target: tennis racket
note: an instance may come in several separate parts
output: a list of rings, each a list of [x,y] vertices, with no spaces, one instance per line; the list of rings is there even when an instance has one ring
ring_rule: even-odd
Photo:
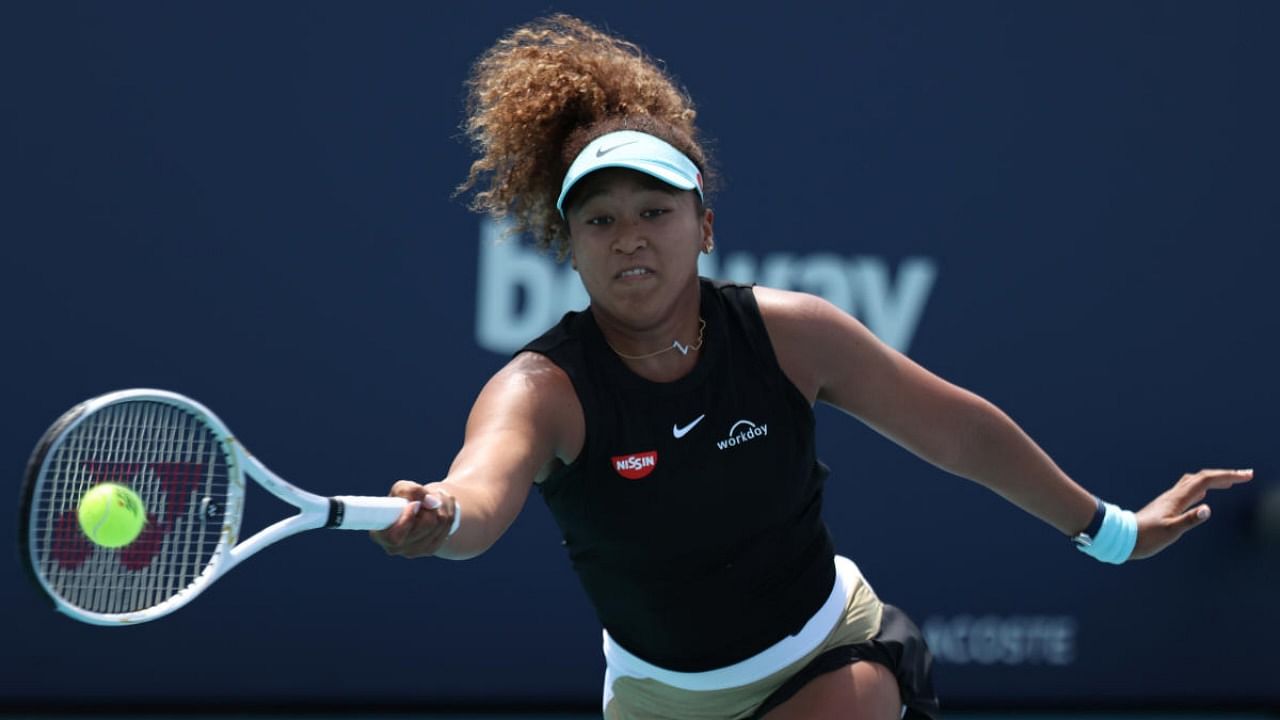
[[[133,389],[106,394],[79,404],[59,418],[41,438],[28,464],[23,488],[20,527],[23,560],[31,575],[60,611],[79,621],[101,625],[123,625],[155,620],[187,604],[226,572],[267,546],[302,531],[325,527],[350,530],[384,530],[398,518],[408,501],[393,497],[319,496],[300,489],[280,478],[253,457],[210,410],[187,397],[163,390]],[[78,527],[77,506],[85,492],[105,481],[126,485],[142,497],[148,519],[137,540],[113,550],[93,544]],[[240,535],[247,476],[282,500],[298,508],[298,512],[241,541]]]

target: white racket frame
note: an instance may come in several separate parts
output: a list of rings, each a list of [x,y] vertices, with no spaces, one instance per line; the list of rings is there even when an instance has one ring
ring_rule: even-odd
[[[129,625],[158,619],[187,604],[225,573],[269,545],[301,532],[326,527],[349,530],[381,530],[393,524],[409,502],[399,497],[347,496],[324,497],[302,490],[274,473],[247,451],[213,412],[195,400],[171,391],[141,388],[112,392],[87,401],[78,417],[62,430],[47,449],[39,471],[42,479],[62,442],[86,419],[107,406],[130,401],[156,401],[169,404],[198,416],[226,449],[228,494],[220,540],[204,572],[193,582],[170,598],[150,608],[124,613],[99,613],[80,608],[62,598],[39,571],[35,575],[59,611],[83,622],[106,626]],[[238,541],[244,504],[246,474],[281,500],[299,509],[298,513],[271,524],[242,542]],[[28,551],[33,553],[36,546],[36,527],[33,522],[28,531]],[[337,501],[340,512],[335,524],[329,525]]]

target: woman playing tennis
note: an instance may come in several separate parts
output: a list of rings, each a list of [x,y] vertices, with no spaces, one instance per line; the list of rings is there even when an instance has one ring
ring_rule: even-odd
[[[517,28],[479,59],[470,78],[468,132],[480,152],[463,189],[476,188],[474,208],[512,220],[518,229],[572,261],[591,301],[528,345],[483,387],[467,421],[464,444],[443,481],[423,485],[400,480],[391,493],[414,501],[395,525],[373,537],[393,555],[469,558],[487,550],[512,523],[533,486],[538,488],[559,524],[570,558],[605,630],[604,715],[613,718],[859,718],[938,717],[928,652],[919,631],[903,613],[880,599],[852,561],[837,554],[820,514],[827,468],[815,456],[813,406],[820,401],[851,414],[930,463],[983,485],[1070,537],[1086,552],[1108,563],[1150,557],[1208,518],[1205,492],[1250,479],[1251,471],[1203,471],[1186,476],[1136,514],[1100,501],[1072,480],[996,406],[932,374],[879,340],[854,318],[813,295],[700,279],[696,259],[714,248],[714,215],[706,202],[711,171],[696,128],[693,102],[636,46],[561,14]]]

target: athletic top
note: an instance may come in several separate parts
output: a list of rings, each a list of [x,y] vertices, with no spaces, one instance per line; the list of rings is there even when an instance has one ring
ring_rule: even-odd
[[[585,415],[586,441],[577,459],[552,473],[538,488],[561,530],[572,563],[605,629],[620,646],[649,663],[675,671],[698,672],[734,664],[797,632],[828,598],[834,583],[834,546],[821,515],[822,488],[829,469],[815,458],[813,409],[779,367],[751,287],[701,279],[701,314],[706,323],[702,352],[692,372],[671,383],[655,383],[635,375],[609,348],[590,311],[567,313],[557,325],[523,349],[546,355],[570,377]]]

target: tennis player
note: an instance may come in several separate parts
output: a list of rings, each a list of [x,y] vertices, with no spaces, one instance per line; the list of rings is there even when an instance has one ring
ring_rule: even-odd
[[[373,536],[391,554],[463,559],[485,552],[513,522],[531,487],[538,487],[560,527],[567,551],[604,628],[604,715],[610,719],[657,718],[936,718],[940,709],[930,680],[930,656],[919,630],[901,611],[881,600],[851,560],[837,554],[820,514],[827,468],[815,456],[813,405],[821,401],[851,414],[930,463],[984,485],[1072,539],[1085,552],[1113,564],[1156,554],[1208,517],[1205,492],[1250,479],[1251,471],[1212,470],[1189,474],[1136,514],[1099,500],[1069,478],[1015,423],[991,403],[939,378],[878,340],[854,318],[813,295],[701,279],[696,259],[714,249],[714,215],[707,202],[710,165],[698,138],[692,101],[635,45],[560,14],[515,29],[481,57],[472,71],[467,129],[479,152],[463,190],[488,182],[473,196],[475,209],[510,218],[518,229],[572,261],[590,297],[590,307],[566,317],[516,355],[481,390],[467,422],[464,444],[443,482],[396,482],[390,493],[415,501],[394,526]]]

